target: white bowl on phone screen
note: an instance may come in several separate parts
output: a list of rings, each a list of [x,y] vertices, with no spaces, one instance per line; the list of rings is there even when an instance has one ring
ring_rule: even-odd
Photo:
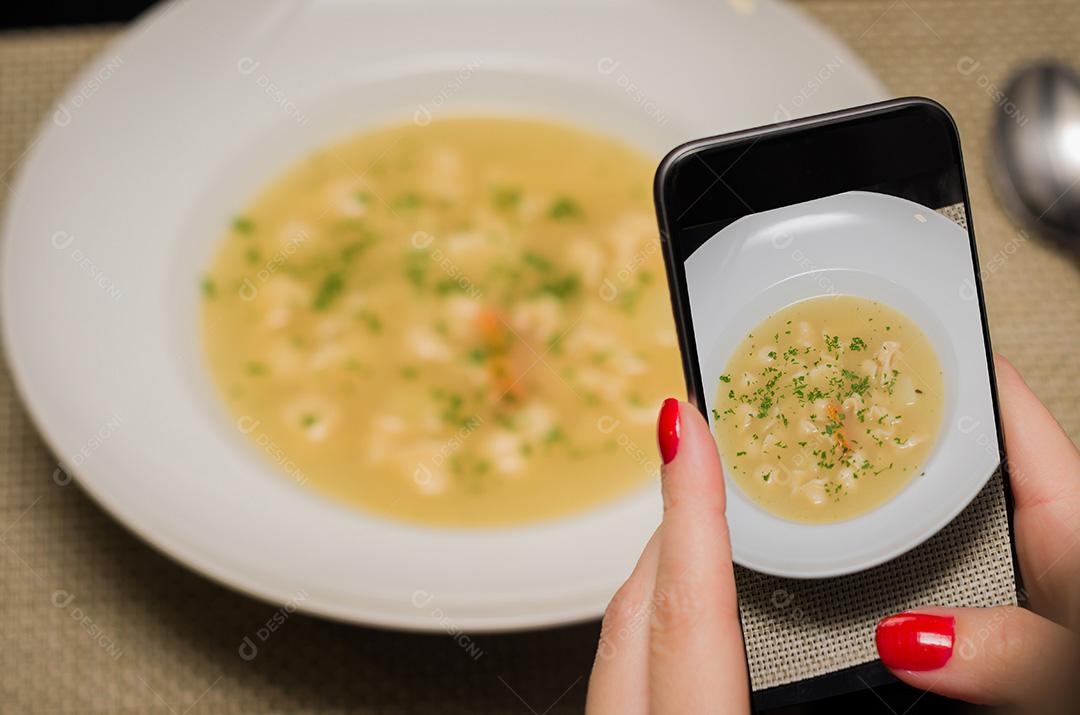
[[[921,472],[900,493],[882,505],[856,518],[825,524],[796,523],[771,514],[752,502],[732,479],[728,479],[728,516],[735,562],[755,570],[786,577],[824,577],[850,573],[881,564],[917,546],[946,525],[975,498],[1000,463],[981,317],[967,230],[930,208],[894,196],[865,192],[849,192],[747,216],[727,226],[691,255],[685,268],[692,312],[707,318],[694,323],[707,410],[711,414],[718,379],[741,340],[769,315],[797,301],[824,295],[853,295],[881,302],[908,316],[930,340],[940,361],[945,389],[941,431]]]
[[[631,141],[658,156],[691,138],[882,99],[882,89],[849,52],[796,12],[773,2],[725,3],[596,0],[548,1],[293,0],[188,0],[158,7],[92,62],[69,88],[24,161],[5,220],[1,280],[4,338],[16,384],[43,436],[89,494],[126,526],[183,564],[253,596],[342,620],[421,630],[494,630],[541,626],[595,617],[628,573],[660,514],[653,487],[578,517],[518,528],[450,531],[391,522],[338,505],[279,476],[229,429],[202,366],[196,322],[197,285],[222,225],[269,179],[314,148],[374,124],[455,114],[529,114],[576,122]]]

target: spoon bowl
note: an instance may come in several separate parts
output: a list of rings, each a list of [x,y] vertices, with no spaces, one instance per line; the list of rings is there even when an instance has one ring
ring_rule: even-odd
[[[992,183],[1000,199],[1015,220],[1053,238],[1067,242],[1074,250],[1080,235],[1080,77],[1070,68],[1054,62],[1043,62],[1022,69],[1011,78],[1004,91],[1005,96],[1015,107],[1014,111],[1002,111],[997,114],[992,143]]]

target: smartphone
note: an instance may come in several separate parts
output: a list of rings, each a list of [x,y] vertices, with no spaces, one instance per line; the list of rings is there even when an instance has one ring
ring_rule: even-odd
[[[873,627],[886,615],[923,605],[990,606],[1018,603],[1020,588],[1012,537],[1011,508],[990,341],[958,132],[947,110],[927,98],[905,98],[694,141],[670,151],[657,171],[654,196],[688,396],[710,423],[723,461],[740,609],[755,707],[765,709],[887,683],[892,678],[876,658]]]

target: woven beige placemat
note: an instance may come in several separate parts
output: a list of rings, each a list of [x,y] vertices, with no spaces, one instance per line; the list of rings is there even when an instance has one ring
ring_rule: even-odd
[[[446,636],[419,636],[348,627],[292,614],[250,661],[240,657],[240,646],[274,618],[277,609],[219,588],[162,557],[113,522],[60,473],[16,401],[6,369],[0,373],[0,712],[262,713],[267,712],[454,713],[564,713],[580,711],[598,629],[596,623],[529,634],[476,637],[477,657]],[[1080,386],[1072,375],[1072,356],[1080,342],[1080,285],[1074,260],[1032,236],[1020,236],[994,203],[984,178],[983,153],[989,119],[998,108],[989,86],[1001,84],[1013,63],[1041,56],[1058,56],[1080,67],[1080,18],[1075,3],[988,0],[942,3],[907,0],[817,0],[799,4],[851,45],[896,94],[924,94],[940,100],[956,114],[962,132],[980,251],[985,266],[995,255],[997,268],[984,277],[995,348],[1011,356],[1075,440],[1080,434]],[[11,173],[64,84],[117,30],[0,34],[0,202],[5,202]],[[808,608],[814,593],[741,574],[743,587],[765,589],[767,599],[809,629],[836,626],[828,608]],[[768,665],[783,654],[765,655],[758,661],[779,680],[785,675]],[[963,597],[977,598],[989,586],[974,580]],[[956,68],[961,60],[979,66],[966,74]],[[846,587],[858,591],[861,576],[853,576]],[[767,624],[769,608],[756,615]],[[917,596],[935,597],[931,588]]]

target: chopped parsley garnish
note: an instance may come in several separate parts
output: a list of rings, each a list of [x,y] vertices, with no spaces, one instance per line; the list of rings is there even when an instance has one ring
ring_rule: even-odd
[[[553,269],[554,265],[552,261],[542,255],[532,251],[526,251],[523,255],[524,262],[530,267],[541,272],[549,272]]]
[[[392,210],[399,211],[412,211],[417,209],[423,204],[423,200],[416,192],[407,192],[396,197],[392,200],[390,205]]]
[[[520,204],[522,196],[520,189],[513,187],[499,187],[494,190],[492,198],[493,203],[496,208],[502,211],[510,211],[516,209]]]
[[[862,396],[868,392],[870,388],[870,380],[869,376],[860,377],[857,373],[843,368],[842,373],[843,377],[849,382],[848,387],[849,391],[847,396],[856,395]]]
[[[543,440],[546,444],[551,444],[564,441],[565,439],[565,435],[561,428],[555,427],[548,431]]]
[[[240,234],[248,235],[254,232],[255,226],[253,221],[246,217],[239,216],[233,219],[232,227],[233,231]]]
[[[378,315],[371,311],[367,310],[363,310],[358,313],[357,317],[364,323],[370,332],[378,334],[382,332],[382,322]]]
[[[558,197],[552,204],[549,210],[549,215],[552,219],[559,220],[569,219],[578,217],[582,215],[582,210],[579,204],[569,197]]]
[[[773,395],[770,393],[763,396],[758,407],[757,417],[760,419],[766,417],[773,404]]]
[[[581,283],[580,279],[577,274],[570,273],[561,278],[547,281],[541,284],[539,292],[551,295],[561,300],[566,300],[572,297],[579,291]]]
[[[343,262],[348,263],[358,256],[375,243],[375,238],[370,236],[362,240],[354,241],[344,246],[341,250],[340,255]]]
[[[436,283],[435,290],[437,294],[444,296],[456,293],[468,293],[470,290],[470,285],[467,280],[460,278],[456,279],[450,278],[444,278]]]
[[[324,278],[317,291],[312,304],[312,308],[317,311],[322,311],[327,309],[331,304],[340,294],[344,287],[344,277],[339,273],[335,272],[329,274]]]
[[[481,363],[485,361],[489,354],[488,350],[482,347],[475,347],[468,352],[466,356],[468,361],[472,363]]]
[[[885,383],[884,387],[886,391],[890,395],[892,395],[899,375],[899,371],[895,369],[891,371],[891,375]]]
[[[426,278],[429,262],[429,258],[426,251],[412,251],[406,255],[405,264],[405,273],[406,277],[415,287],[419,288],[423,287]]]

